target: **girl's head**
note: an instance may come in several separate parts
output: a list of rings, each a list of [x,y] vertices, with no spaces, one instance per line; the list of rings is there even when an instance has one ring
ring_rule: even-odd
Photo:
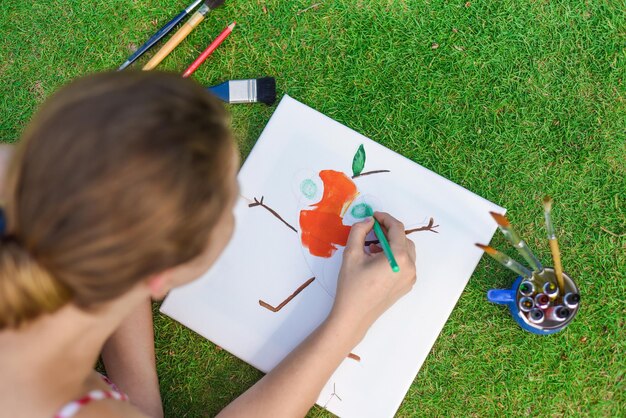
[[[62,89],[47,101],[25,130],[9,170],[5,205],[7,229],[0,241],[0,328],[15,328],[45,313],[51,313],[70,302],[84,309],[120,296],[140,282],[182,265],[196,266],[185,270],[194,275],[214,260],[226,244],[233,228],[232,206],[237,194],[236,175],[238,157],[229,129],[227,115],[219,102],[194,82],[169,74],[141,72],[125,72],[88,76]],[[182,282],[188,279],[179,273],[174,281]]]

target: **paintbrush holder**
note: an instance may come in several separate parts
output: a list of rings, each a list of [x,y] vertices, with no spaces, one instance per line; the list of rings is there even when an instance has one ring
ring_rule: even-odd
[[[507,305],[511,314],[520,327],[534,334],[545,335],[556,333],[565,328],[574,318],[580,308],[580,292],[572,278],[563,272],[564,286],[564,291],[559,290],[553,267],[545,267],[541,272],[534,274],[532,280],[526,280],[522,277],[518,276],[510,289],[492,289],[487,292],[487,299],[493,303]]]

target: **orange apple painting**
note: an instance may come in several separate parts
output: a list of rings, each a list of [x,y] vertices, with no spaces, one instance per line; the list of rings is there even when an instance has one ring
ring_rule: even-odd
[[[368,202],[358,203],[359,197],[359,190],[354,180],[364,176],[390,172],[390,170],[379,170],[363,172],[366,156],[364,146],[360,145],[353,159],[352,168],[353,175],[349,177],[343,172],[332,170],[321,170],[319,173],[320,185],[310,178],[303,179],[299,185],[299,190],[303,197],[309,200],[318,200],[301,210],[299,214],[299,221],[300,231],[287,222],[276,211],[265,204],[263,196],[259,199],[255,198],[249,207],[263,207],[286,226],[300,235],[301,244],[311,256],[326,259],[330,258],[337,250],[346,245],[351,226],[343,222],[349,217],[355,221],[366,217],[359,213],[359,209],[364,206],[369,206]],[[260,306],[273,312],[278,312],[316,279],[315,275],[307,280],[278,305],[274,306],[262,300],[258,300]],[[419,231],[427,231],[438,233],[436,229],[439,225],[434,225],[434,219],[430,218],[428,225],[404,231],[407,235]],[[376,240],[366,241],[366,245],[379,242]]]
[[[319,175],[324,185],[324,194],[319,202],[312,205],[313,209],[301,210],[299,220],[301,231],[301,244],[308,249],[311,255],[320,257],[329,258],[340,245],[345,247],[351,227],[342,223],[343,214],[352,201],[357,197],[358,191],[356,186],[344,173],[331,170],[321,170]],[[306,179],[303,186],[310,186]]]

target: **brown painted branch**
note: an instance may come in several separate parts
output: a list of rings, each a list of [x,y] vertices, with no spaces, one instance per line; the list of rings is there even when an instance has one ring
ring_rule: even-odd
[[[382,173],[387,173],[391,171],[389,170],[375,170],[373,171],[372,171],[361,173],[357,175],[353,175],[352,178],[353,179],[364,176],[373,174]]]
[[[433,229],[439,227],[439,225],[433,225],[435,220],[431,217],[427,226],[416,228],[414,229],[406,230],[405,233],[407,235],[414,232],[425,231],[429,231],[435,233],[440,233],[437,231]]]
[[[274,210],[263,203],[263,201],[264,197],[262,196],[260,201],[255,198],[254,199],[255,203],[251,203],[248,205],[250,208],[258,206],[260,206],[266,209],[267,210],[278,219],[282,222],[289,228],[295,232],[298,233],[298,231],[291,225],[287,222]]]
[[[435,233],[440,233],[437,231],[433,229],[439,227],[439,225],[434,225],[434,219],[431,217],[427,226],[420,227],[408,230],[405,230],[405,234],[408,235],[414,232],[425,231],[429,231]],[[380,240],[371,240],[369,241],[365,241],[365,246],[369,246],[371,244],[378,244]]]
[[[294,298],[303,290],[307,287],[314,281],[315,277],[311,277],[297,289],[288,297],[282,302],[278,306],[274,307],[266,302],[259,300],[259,304],[263,307],[275,313],[279,311],[286,305]]]

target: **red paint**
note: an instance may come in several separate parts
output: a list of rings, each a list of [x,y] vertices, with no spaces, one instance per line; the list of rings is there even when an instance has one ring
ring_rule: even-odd
[[[343,213],[349,204],[359,194],[356,185],[344,173],[331,170],[322,170],[319,174],[324,184],[324,194],[318,203],[311,205],[314,209],[301,210],[300,214],[301,242],[308,249],[311,255],[328,258],[337,250],[338,246],[345,246],[351,227],[343,224],[342,219]]]

